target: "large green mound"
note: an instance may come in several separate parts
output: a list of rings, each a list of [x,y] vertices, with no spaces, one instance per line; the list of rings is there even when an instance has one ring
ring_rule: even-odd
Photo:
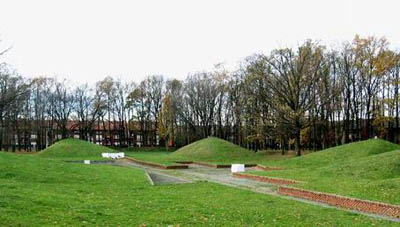
[[[312,172],[321,176],[338,178],[339,177],[345,177],[355,179],[382,180],[387,179],[400,178],[400,146],[380,139],[371,139],[365,141],[357,142],[329,149],[301,157],[295,158],[280,162],[279,163],[289,168],[289,170],[298,175],[306,175],[310,176]],[[298,169],[302,169],[303,173],[299,173]]]
[[[103,152],[117,152],[110,148],[101,146],[91,143],[82,140],[69,138],[70,139],[65,139],[58,142],[49,147],[38,154],[39,157],[48,158],[71,159],[102,159],[101,154]]]
[[[379,155],[391,151],[400,150],[400,146],[396,144],[384,140],[378,139],[369,139],[369,140],[351,143],[344,145],[331,148],[318,152],[307,155],[297,158],[290,159],[285,161],[285,165],[310,168],[311,167],[321,167],[329,165],[334,165],[351,161],[358,162],[363,158],[372,157],[372,159],[378,159]]]
[[[328,149],[300,157],[287,160],[267,163],[273,165],[281,166],[286,170],[265,172],[254,172],[254,174],[295,179],[306,182],[295,186],[308,189],[354,197],[364,199],[381,201],[396,204],[400,204],[400,173],[400,146],[380,139],[372,139],[364,141],[357,142]]]
[[[178,160],[197,161],[204,161],[225,163],[235,161],[240,161],[244,162],[256,159],[257,155],[251,151],[229,142],[222,139],[217,138],[213,137],[208,138],[197,141],[179,149],[171,154],[169,158],[174,158]]]

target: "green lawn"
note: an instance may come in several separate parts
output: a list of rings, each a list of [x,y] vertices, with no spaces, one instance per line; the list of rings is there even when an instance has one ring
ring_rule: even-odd
[[[143,172],[130,168],[102,165],[90,165],[67,163],[61,160],[44,158],[40,155],[19,155],[0,152],[0,226],[104,226],[133,226],[144,225],[148,226],[187,225],[244,226],[319,226],[369,226],[373,225],[384,226],[396,226],[397,224],[347,212],[302,203],[205,182],[186,184],[159,186],[151,186]]]
[[[380,201],[395,204],[400,204],[400,147],[389,142],[377,139],[370,140],[344,145],[307,155],[302,157],[285,160],[275,161],[262,161],[262,164],[266,165],[283,167],[286,170],[270,171],[266,172],[262,171],[251,171],[252,174],[294,179],[306,182],[305,183],[294,185],[296,187],[331,193],[364,199]]]

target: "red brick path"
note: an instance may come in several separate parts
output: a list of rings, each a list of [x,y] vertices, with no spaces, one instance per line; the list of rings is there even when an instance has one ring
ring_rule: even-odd
[[[373,213],[393,217],[400,218],[400,206],[371,201],[363,200],[352,198],[339,196],[337,195],[318,192],[310,191],[302,189],[293,188],[287,187],[278,187],[278,193],[284,195],[296,197],[324,203],[340,207],[369,213]]]
[[[254,180],[262,182],[266,182],[274,184],[286,185],[299,183],[301,182],[289,179],[276,178],[264,176],[260,176],[249,174],[237,173],[233,173],[233,175],[234,177],[247,179]]]

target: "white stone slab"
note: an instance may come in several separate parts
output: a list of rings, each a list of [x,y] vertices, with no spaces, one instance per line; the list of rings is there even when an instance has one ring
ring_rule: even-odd
[[[114,159],[123,158],[125,157],[125,154],[122,152],[118,152],[120,153],[102,153],[102,157],[106,158],[110,158]]]
[[[84,160],[84,164],[90,164],[90,160]]]
[[[244,172],[245,170],[245,165],[243,164],[232,164],[231,167],[231,172],[233,173],[240,172]]]

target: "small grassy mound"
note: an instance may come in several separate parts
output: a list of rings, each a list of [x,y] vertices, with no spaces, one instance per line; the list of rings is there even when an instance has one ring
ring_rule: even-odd
[[[101,146],[91,143],[82,140],[69,138],[70,139],[65,139],[55,143],[55,144],[40,152],[37,156],[45,158],[66,159],[70,160],[74,160],[91,159],[91,160],[98,159],[102,159],[101,154],[103,152],[107,152],[111,153],[116,151],[110,148],[105,147]]]
[[[371,139],[365,141],[357,142],[324,150],[301,157],[268,163],[267,165],[271,165],[284,167],[285,170],[265,172],[257,171],[252,172],[253,174],[287,178],[299,180],[306,182],[295,186],[298,187],[325,192],[332,193],[364,199],[381,201],[396,204],[400,204],[400,172],[400,146],[383,140],[375,139]]]
[[[258,156],[253,152],[234,144],[224,140],[218,138],[212,137],[200,140],[181,148],[171,154],[169,158],[177,160],[198,161],[203,161],[208,162],[219,163],[223,164],[227,163],[229,164],[236,161],[245,162],[256,160]]]

